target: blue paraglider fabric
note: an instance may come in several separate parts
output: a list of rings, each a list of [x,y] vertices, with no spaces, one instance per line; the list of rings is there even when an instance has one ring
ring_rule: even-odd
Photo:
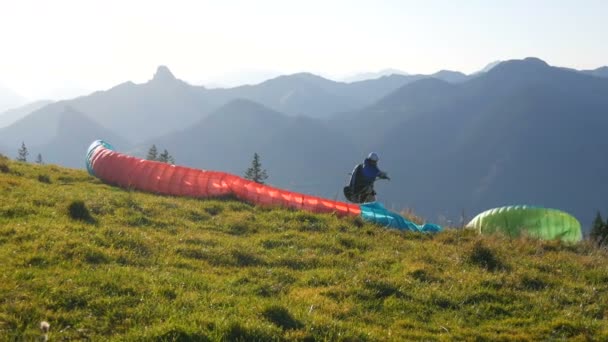
[[[106,148],[110,150],[114,150],[114,147],[110,144],[102,140],[95,140],[89,147],[87,151],[86,161],[86,166],[89,173],[91,175],[95,176],[95,174],[91,164],[91,157],[97,148],[102,147]]]
[[[364,220],[370,221],[383,226],[403,230],[407,230],[421,232],[439,232],[443,230],[440,226],[434,224],[426,223],[423,225],[418,225],[406,219],[398,214],[388,210],[379,202],[371,202],[367,203],[361,204],[361,215]]]

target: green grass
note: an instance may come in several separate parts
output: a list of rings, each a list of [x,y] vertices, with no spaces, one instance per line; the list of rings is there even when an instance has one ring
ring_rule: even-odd
[[[125,190],[103,184],[83,171],[0,160],[0,341],[39,339],[39,322],[50,322],[49,340],[170,341],[236,341],[267,340],[335,341],[468,340],[608,340],[608,258],[606,252],[585,243],[571,245],[555,242],[477,236],[472,232],[453,229],[434,235],[394,231],[356,220],[281,209],[266,209],[231,200],[202,200],[161,196]]]

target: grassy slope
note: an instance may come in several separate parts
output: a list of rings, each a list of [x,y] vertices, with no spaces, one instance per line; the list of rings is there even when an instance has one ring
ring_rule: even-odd
[[[451,340],[455,339],[534,340],[562,337],[598,340],[608,340],[608,256],[584,243],[573,246],[558,243],[476,236],[466,231],[450,230],[433,236],[389,230],[353,219],[276,209],[264,209],[234,201],[184,199],[132,192],[108,186],[80,171],[0,160],[9,170],[0,171],[0,340],[30,340],[41,336],[37,326],[45,319],[51,324],[50,339],[135,340],[283,340]],[[75,200],[83,200],[93,219],[87,221],[70,219],[67,207]],[[48,176],[50,183],[38,177]]]

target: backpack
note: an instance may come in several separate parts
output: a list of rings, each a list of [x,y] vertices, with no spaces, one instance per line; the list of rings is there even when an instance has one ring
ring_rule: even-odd
[[[350,173],[351,176],[349,180],[349,184],[343,188],[344,195],[347,200],[351,202],[357,203],[359,202],[355,192],[355,186],[358,180],[361,176],[361,173],[363,168],[363,164],[358,164],[353,170],[351,174]]]

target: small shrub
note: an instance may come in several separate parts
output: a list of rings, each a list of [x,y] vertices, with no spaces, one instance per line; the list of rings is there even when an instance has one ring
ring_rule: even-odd
[[[199,222],[206,221],[210,218],[210,216],[204,213],[200,213],[196,211],[190,211],[188,215],[188,217],[191,221],[195,222]]]
[[[294,329],[298,329],[304,326],[303,324],[297,320],[291,315],[287,309],[281,306],[275,305],[267,308],[262,312],[263,317],[278,326],[285,330]]]
[[[568,321],[564,319],[560,319],[552,323],[551,330],[551,337],[558,338],[566,338],[571,339],[577,336],[582,335],[593,335],[593,329],[586,328],[582,323]]]
[[[425,221],[425,219],[415,214],[413,210],[409,208],[401,211],[401,215],[403,216],[410,221],[416,224],[423,224]]]
[[[404,294],[399,288],[394,285],[384,281],[366,280],[365,283],[365,288],[369,290],[374,298],[379,299],[383,299],[391,296],[395,296],[398,298],[403,298]]]
[[[6,209],[0,209],[0,217],[4,217],[12,219],[15,218],[19,218],[28,216],[34,214],[35,212],[28,208],[20,207],[15,206],[15,207],[10,208]]]
[[[248,223],[247,223],[238,222],[229,226],[228,227],[227,232],[228,234],[237,236],[244,235],[251,231],[254,232],[256,231],[254,229],[250,229],[250,227]]]
[[[94,220],[86,206],[84,202],[80,200],[74,200],[68,207],[68,211],[69,215],[72,219],[85,221],[88,222],[93,222]]]
[[[241,267],[254,266],[258,266],[263,265],[266,263],[264,261],[253,254],[242,251],[237,250],[233,250],[235,251],[232,251],[232,255],[236,260],[236,264]]]
[[[458,309],[458,304],[449,298],[441,295],[432,294],[430,300],[429,304],[437,307],[441,309]]]
[[[25,263],[27,266],[42,267],[46,266],[49,263],[46,258],[45,258],[41,256],[35,256],[31,258]]]
[[[49,176],[47,175],[38,175],[38,181],[42,183],[50,184],[51,182],[51,180]]]
[[[527,275],[526,275],[522,278],[521,282],[521,286],[525,289],[535,291],[539,291],[543,290],[548,287],[548,283],[544,280],[538,277],[531,277]]]
[[[70,184],[76,182],[77,180],[76,178],[69,176],[60,176],[56,179],[60,182],[64,184]]]
[[[368,249],[368,246],[363,241],[354,239],[353,238],[345,237],[341,236],[343,237],[338,237],[338,243],[342,246],[349,249],[357,249],[361,251],[364,251]]]
[[[204,260],[208,258],[208,254],[198,249],[186,248],[179,248],[176,250],[176,254],[177,254],[190,259],[200,260]]]
[[[10,171],[10,169],[8,165],[4,163],[0,163],[0,173],[9,173]]]
[[[364,220],[359,216],[355,216],[350,218],[349,219],[350,223],[356,227],[359,228],[363,227],[365,224]]]
[[[174,290],[170,289],[163,289],[160,293],[163,297],[169,300],[174,300],[177,298],[177,294]]]
[[[327,231],[328,227],[326,221],[320,217],[306,212],[299,212],[294,215],[295,221],[299,222],[298,226],[298,230],[304,232],[322,232]]]
[[[318,268],[320,263],[318,259],[314,257],[309,257],[307,258],[303,257],[299,258],[289,257],[281,258],[281,259],[274,263],[274,266],[282,267],[286,267],[293,270],[306,270]]]
[[[218,340],[227,341],[269,341],[276,340],[276,338],[270,334],[255,328],[249,328],[240,324],[236,322],[232,322],[222,334],[221,338]]]
[[[269,240],[265,240],[261,242],[261,245],[266,249],[272,249],[284,247],[288,247],[293,245],[293,243],[289,241],[274,240],[270,239]]]
[[[440,279],[430,274],[426,271],[422,269],[418,269],[414,271],[409,273],[411,277],[412,277],[420,282],[427,283],[435,282],[439,282],[441,280]]]
[[[494,251],[489,248],[485,246],[479,240],[474,246],[470,252],[468,257],[468,261],[473,264],[492,272],[502,269],[506,269],[506,267]]]
[[[205,335],[200,333],[190,332],[180,328],[173,327],[169,330],[165,332],[158,336],[155,336],[157,340],[162,341],[187,342],[185,341],[199,341],[203,342],[207,341],[211,341],[211,339]]]
[[[212,205],[210,206],[204,208],[204,209],[208,214],[212,216],[216,216],[217,215],[223,211],[223,209],[221,206],[217,205]]]
[[[84,257],[84,261],[89,264],[101,264],[108,263],[109,259],[103,252],[95,250],[90,250],[85,253]]]

